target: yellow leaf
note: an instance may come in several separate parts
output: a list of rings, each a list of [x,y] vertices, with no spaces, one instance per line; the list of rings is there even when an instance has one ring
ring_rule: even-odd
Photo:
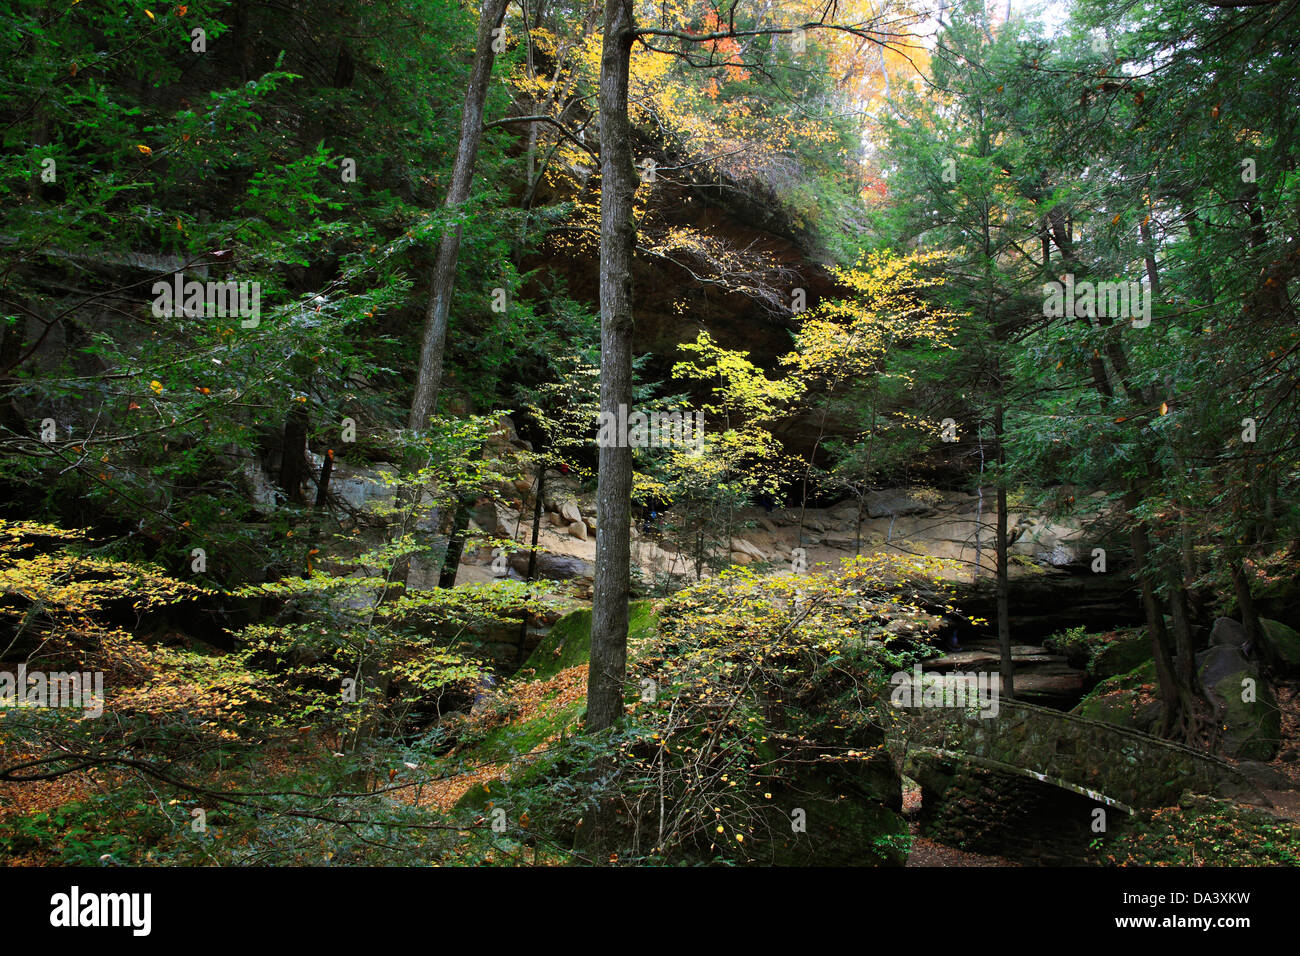
[[[141,143],[135,147],[147,156],[152,156],[154,151],[147,146]]]

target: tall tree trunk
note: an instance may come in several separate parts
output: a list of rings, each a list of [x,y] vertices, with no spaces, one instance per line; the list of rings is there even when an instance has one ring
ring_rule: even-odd
[[[628,99],[631,46],[635,35],[631,0],[606,0],[599,90],[601,165],[600,309],[601,327],[600,411],[617,416],[619,406],[631,404],[633,314],[631,275],[636,230],[633,215],[633,199],[638,182],[632,154]],[[622,716],[628,622],[630,546],[630,500],[632,484],[632,449],[618,446],[599,448],[596,549],[586,727],[592,733],[611,726]]]
[[[468,525],[471,517],[471,500],[462,498],[458,502],[453,518],[453,523],[439,576],[438,587],[445,589],[454,587],[463,552]]]
[[[1263,631],[1259,613],[1254,601],[1249,581],[1243,563],[1238,555],[1233,555],[1228,558],[1228,570],[1238,605],[1240,615],[1251,647],[1264,656],[1269,657],[1268,645],[1263,641]],[[1278,663],[1270,660],[1270,664]]]
[[[1130,523],[1130,540],[1134,564],[1134,575],[1140,586],[1148,633],[1151,639],[1153,658],[1164,709],[1161,728],[1162,735],[1167,735],[1181,716],[1183,697],[1177,681],[1162,610],[1146,565],[1149,549],[1149,541],[1146,525],[1133,514],[1142,498],[1135,482],[1130,482],[1124,500]]]
[[[461,235],[461,225],[455,224],[443,235],[430,279],[430,289],[417,376],[408,423],[409,428],[416,431],[423,430],[435,408],[442,377],[446,335]],[[479,23],[476,50],[462,116],[460,135],[445,207],[453,212],[467,201],[472,183],[473,173],[483,129],[483,113],[495,54],[493,32],[503,21],[507,0],[485,0]]]
[[[995,410],[994,424],[998,467],[996,552],[997,568],[996,591],[998,636],[1000,655],[1001,694],[1014,700],[1014,665],[1012,657],[1009,617],[1009,560],[1007,494],[1005,470],[1005,452],[1003,436],[1004,424],[1004,408],[1000,395]],[[1001,390],[1002,385],[1000,379],[997,386]]]
[[[1254,473],[1253,457],[1247,447],[1243,457],[1243,490],[1234,495],[1233,516],[1238,538],[1225,549],[1227,568],[1237,601],[1243,626],[1250,644],[1259,653],[1269,656],[1269,650],[1263,639],[1262,625],[1254,600],[1244,559],[1248,556],[1254,521],[1245,519],[1245,503],[1242,498],[1251,493]]]
[[[529,559],[525,579],[529,584],[534,580],[536,569],[537,550],[540,532],[540,526],[543,510],[543,501],[546,465],[546,459],[541,459],[538,464],[538,468]],[[520,625],[516,664],[521,667],[526,659],[528,615],[525,613]]]
[[[305,404],[298,403],[294,405],[286,417],[281,450],[282,454],[279,482],[287,494],[289,502],[303,504],[302,485],[307,473],[306,451],[309,426],[309,415]]]

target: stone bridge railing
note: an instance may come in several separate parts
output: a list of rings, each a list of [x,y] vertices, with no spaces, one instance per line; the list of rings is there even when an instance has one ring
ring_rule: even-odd
[[[1026,703],[1002,698],[994,717],[976,710],[953,707],[914,707],[894,710],[898,718],[889,735],[894,746],[909,750],[926,750],[952,757],[968,757],[977,765],[996,765],[1127,808],[1171,806],[1185,790],[1261,804],[1269,802],[1246,776],[1225,761],[1183,745],[1126,728]]]

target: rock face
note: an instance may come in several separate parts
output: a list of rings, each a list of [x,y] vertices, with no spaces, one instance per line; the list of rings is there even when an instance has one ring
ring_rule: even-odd
[[[392,466],[381,465],[371,469],[351,467],[342,462],[336,462],[328,489],[355,510],[360,511],[373,507],[378,503],[390,503],[396,492],[393,480],[398,470]]]
[[[1130,583],[1123,574],[1073,574],[1055,571],[1011,579],[1010,598],[1013,631],[1017,639],[1027,643],[1040,641],[1053,634],[1078,626],[1097,632],[1110,630],[1120,625],[1141,625],[1144,620],[1140,606],[1133,598]],[[966,615],[996,621],[996,592],[993,583],[985,577],[978,585],[958,584],[956,602]]]
[[[1210,698],[1220,709],[1220,718],[1223,729],[1222,749],[1227,756],[1258,760],[1271,760],[1276,754],[1281,738],[1280,713],[1272,690],[1262,678],[1259,668],[1238,646],[1216,644],[1195,656],[1200,679]]]

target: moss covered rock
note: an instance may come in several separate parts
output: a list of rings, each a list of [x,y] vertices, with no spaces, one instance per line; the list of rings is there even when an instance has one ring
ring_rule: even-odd
[[[1237,647],[1216,645],[1197,655],[1198,674],[1204,687],[1213,701],[1221,708],[1222,749],[1227,756],[1258,760],[1271,760],[1276,753],[1280,740],[1280,711],[1270,686],[1262,678],[1258,666]]]
[[[520,675],[540,679],[548,678],[569,667],[587,663],[589,659],[592,613],[589,608],[571,612],[558,620],[547,635],[534,650],[520,670]],[[633,601],[629,607],[629,657],[633,654],[637,645],[653,634],[656,620],[652,604],[648,601]]]
[[[1300,632],[1278,621],[1265,619],[1261,619],[1265,646],[1264,651],[1269,661],[1276,667],[1289,672],[1300,671]]]
[[[1054,652],[1065,655],[1072,667],[1085,669],[1093,678],[1105,679],[1126,674],[1151,659],[1150,642],[1144,628],[1128,628],[1090,634],[1080,627],[1053,635],[1045,640],[1045,645]]]
[[[1156,677],[1154,661],[1148,660],[1128,672],[1103,680],[1072,711],[1081,716],[1150,733],[1159,722],[1163,708],[1156,694]]]
[[[1120,632],[1114,639],[1100,648],[1089,669],[1094,676],[1104,679],[1128,674],[1148,663],[1152,664],[1151,645],[1145,630]]]

